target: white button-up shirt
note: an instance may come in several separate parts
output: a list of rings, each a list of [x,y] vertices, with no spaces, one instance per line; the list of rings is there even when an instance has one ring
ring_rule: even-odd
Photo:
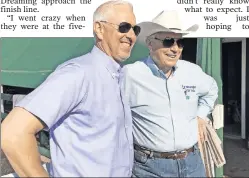
[[[164,152],[169,151],[179,151],[190,147],[197,143],[198,139],[198,133],[197,116],[204,118],[212,111],[214,104],[218,96],[218,89],[216,81],[211,77],[202,71],[202,69],[197,65],[183,60],[179,60],[174,68],[172,75],[167,79],[163,73],[158,68],[150,57],[125,66],[126,74],[124,84],[124,88],[132,111],[133,121],[133,127],[134,143],[155,151],[160,151]]]

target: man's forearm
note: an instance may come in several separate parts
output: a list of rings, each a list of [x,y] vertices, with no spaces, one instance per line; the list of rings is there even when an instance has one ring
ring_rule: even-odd
[[[35,136],[31,134],[27,135],[20,135],[20,137],[12,141],[5,141],[5,142],[2,146],[2,148],[5,154],[13,168],[20,177],[49,177],[48,173],[46,172],[41,163],[40,157]]]

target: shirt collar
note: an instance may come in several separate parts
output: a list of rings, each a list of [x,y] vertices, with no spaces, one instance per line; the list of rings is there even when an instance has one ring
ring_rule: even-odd
[[[101,50],[96,46],[94,44],[94,46],[91,51],[91,54],[95,55],[97,57],[93,59],[95,60],[99,60],[97,62],[101,65],[105,65],[105,66],[109,72],[112,76],[113,78],[118,77],[119,77],[119,74],[121,70],[121,65],[116,62],[113,58],[109,56]]]
[[[163,71],[159,69],[155,63],[149,55],[145,61],[145,63],[150,69],[155,76],[165,79],[167,79]],[[178,67],[178,65],[177,62],[175,66],[173,66],[173,75],[175,71]]]

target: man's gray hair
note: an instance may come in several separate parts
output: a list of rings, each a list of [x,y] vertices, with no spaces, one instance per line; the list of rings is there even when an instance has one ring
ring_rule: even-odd
[[[145,41],[147,46],[148,46],[151,40],[155,38],[156,34],[159,33],[159,32],[155,33],[154,33],[148,36]]]
[[[114,6],[119,5],[126,5],[130,6],[130,7],[133,11],[133,7],[131,3],[127,1],[123,0],[110,0],[112,1],[108,1],[100,5],[95,11],[93,15],[93,23],[99,21],[106,21],[109,16],[112,15],[114,8]]]
[[[112,14],[114,9],[114,6],[119,5],[125,5],[129,6],[133,11],[133,6],[130,2],[123,0],[112,0],[108,1],[100,5],[95,11],[93,15],[93,23],[101,21],[107,21],[108,17],[110,17],[110,16],[114,14]],[[93,31],[94,38],[94,42],[96,42],[96,36],[94,32]]]

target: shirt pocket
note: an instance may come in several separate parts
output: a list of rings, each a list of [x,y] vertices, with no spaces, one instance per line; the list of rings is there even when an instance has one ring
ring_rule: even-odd
[[[186,112],[188,116],[195,117],[197,113],[198,105],[198,97],[196,93],[197,92],[188,92],[185,96],[185,102]]]

